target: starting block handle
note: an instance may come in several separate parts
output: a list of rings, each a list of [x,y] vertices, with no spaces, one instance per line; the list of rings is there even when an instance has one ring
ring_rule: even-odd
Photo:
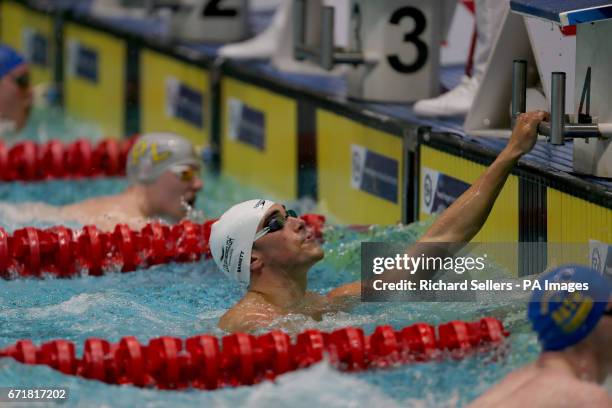
[[[321,23],[319,41],[318,47],[308,44],[306,39],[307,13],[306,0],[294,0],[293,18],[294,30],[294,57],[298,60],[309,60],[315,62],[322,68],[326,70],[332,70],[335,64],[361,64],[366,62],[361,50],[336,50],[334,40],[335,22],[335,10],[333,6],[321,6]]]

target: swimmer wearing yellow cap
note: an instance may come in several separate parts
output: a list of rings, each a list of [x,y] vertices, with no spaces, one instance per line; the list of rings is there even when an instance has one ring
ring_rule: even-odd
[[[612,287],[611,278],[600,274],[596,271],[580,265],[566,265],[555,269],[541,277],[541,283],[554,282],[581,283],[583,289],[575,291],[564,290],[548,291],[542,290],[534,291],[528,309],[528,316],[544,351],[535,362],[511,373],[497,385],[472,403],[471,407],[612,407],[612,398],[601,385],[612,372]]]
[[[118,223],[125,223],[134,228],[140,228],[153,219],[160,218],[170,222],[177,222],[186,216],[187,210],[195,204],[197,194],[203,185],[200,175],[201,161],[190,142],[176,134],[168,133],[150,133],[137,140],[128,154],[126,165],[126,171],[130,186],[120,194],[95,198],[63,207],[61,212],[63,218],[77,220],[85,224],[94,224],[104,230],[110,230]]]
[[[323,257],[323,251],[307,229],[303,221],[282,206],[271,201],[262,199],[243,202],[229,209],[212,227],[210,241],[211,252],[218,267],[228,276],[249,285],[246,295],[219,320],[219,327],[229,332],[244,331],[253,331],[279,321],[280,317],[290,314],[300,314],[319,320],[324,313],[337,311],[349,307],[360,294],[361,282],[356,282],[336,288],[325,296],[307,291],[307,275],[310,268]],[[496,199],[513,167],[521,156],[532,149],[536,141],[537,124],[548,116],[544,111],[526,113],[520,116],[508,144],[495,161],[464,194],[459,197],[436,221],[421,238],[419,242],[462,243],[470,241],[478,232],[486,220]],[[457,249],[440,246],[443,251],[452,251]]]

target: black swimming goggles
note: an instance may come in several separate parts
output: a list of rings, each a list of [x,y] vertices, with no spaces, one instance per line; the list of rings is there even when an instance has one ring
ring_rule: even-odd
[[[607,316],[612,317],[612,309],[608,309],[610,310],[606,310],[603,314],[605,316]]]
[[[12,76],[12,79],[19,88],[23,90],[27,89],[30,85],[30,78],[28,73],[24,73],[18,76]]]
[[[286,212],[286,216],[278,213],[269,219],[267,221],[262,229],[256,233],[253,242],[254,242],[262,237],[267,234],[278,231],[282,229],[286,223],[289,217],[298,218],[298,215],[296,211],[290,209],[288,210],[283,206]]]

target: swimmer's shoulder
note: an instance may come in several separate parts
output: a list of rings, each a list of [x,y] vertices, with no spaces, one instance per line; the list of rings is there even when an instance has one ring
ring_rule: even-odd
[[[566,406],[575,407],[612,408],[612,400],[605,389],[601,385],[581,380],[574,377],[559,377],[549,376],[540,380],[536,380],[534,384],[530,385],[526,393],[533,396],[530,402],[535,406],[550,407]]]
[[[231,333],[238,332],[252,332],[256,330],[269,325],[276,319],[285,314],[276,307],[248,294],[224,314],[219,320],[218,327],[223,330]]]
[[[86,216],[87,217],[93,216],[104,212],[108,212],[112,207],[117,206],[121,207],[121,203],[118,204],[114,196],[101,196],[88,199],[61,207],[61,210],[66,218],[72,217],[78,219]]]
[[[476,401],[471,407],[484,407],[488,406],[521,408],[527,406],[547,407],[554,408],[561,406],[574,407],[593,407],[612,408],[612,402],[606,390],[600,385],[578,379],[573,375],[558,368],[544,367],[533,364],[510,374],[492,390],[493,392]]]
[[[605,408],[612,408],[612,397],[604,387],[600,385],[596,384],[588,384],[588,386],[583,389],[581,393],[583,398],[580,403],[579,401],[580,406],[600,407]]]

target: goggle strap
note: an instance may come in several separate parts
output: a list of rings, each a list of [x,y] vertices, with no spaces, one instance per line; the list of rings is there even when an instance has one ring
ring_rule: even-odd
[[[269,227],[264,227],[263,229],[256,233],[254,237],[253,242],[257,241],[257,240],[267,234],[269,231],[270,230]]]

